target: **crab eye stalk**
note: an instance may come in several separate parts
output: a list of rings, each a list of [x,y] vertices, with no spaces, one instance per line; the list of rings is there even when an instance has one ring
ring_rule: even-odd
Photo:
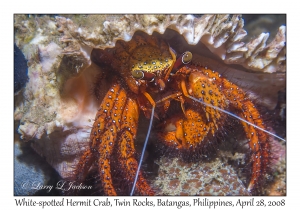
[[[191,62],[192,58],[192,53],[188,51],[185,52],[177,58],[176,62],[175,63],[172,70],[172,73],[176,73],[176,71],[185,65]]]

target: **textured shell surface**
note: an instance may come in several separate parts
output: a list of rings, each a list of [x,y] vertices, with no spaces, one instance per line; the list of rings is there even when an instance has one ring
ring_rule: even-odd
[[[22,51],[27,61],[29,78],[24,88],[15,93],[15,105],[14,110],[15,130],[20,142],[30,144],[34,151],[44,158],[63,180],[74,176],[74,166],[78,163],[80,155],[88,148],[91,127],[101,100],[109,88],[109,81],[101,80],[101,93],[97,96],[100,100],[95,97],[92,92],[95,84],[103,72],[101,68],[91,61],[90,55],[94,48],[102,49],[113,48],[118,40],[129,41],[136,32],[141,33],[154,34],[165,40],[178,54],[188,50],[193,53],[193,62],[201,64],[219,72],[241,87],[247,90],[250,98],[258,103],[271,116],[275,118],[272,131],[285,138],[286,39],[285,15],[272,15],[266,16],[236,15],[136,15],[132,14],[128,15],[18,15],[14,15],[15,43]],[[237,182],[240,187],[231,192],[236,195],[247,194],[242,184],[247,180],[241,172],[228,163],[242,164],[246,155],[242,149],[235,154],[230,154],[230,149],[225,147],[236,142],[236,138],[232,138],[217,152],[218,158],[199,166],[192,165],[193,172],[185,169],[187,166],[178,162],[176,158],[170,159],[162,158],[151,162],[158,167],[151,177],[153,186],[162,189],[161,194],[180,195],[186,195],[195,193],[195,187],[189,191],[184,187],[190,183],[204,190],[196,193],[206,195],[210,192],[215,195],[229,195],[225,186],[218,188],[218,183],[211,177],[202,176],[200,168],[209,172],[213,168],[219,172],[210,172],[216,177],[222,177],[222,171],[234,174],[229,180],[223,176],[223,183]],[[275,174],[280,174],[270,178],[270,182],[263,195],[285,194],[285,156],[285,143],[274,140],[274,147],[280,156],[274,164]],[[178,182],[169,182],[165,171],[171,171]],[[138,134],[137,148],[141,147],[144,138],[143,131]],[[192,183],[199,176],[204,177],[201,183]],[[147,130],[148,122],[140,125],[142,131]],[[208,182],[215,191],[204,189]],[[187,181],[186,176],[192,177]]]

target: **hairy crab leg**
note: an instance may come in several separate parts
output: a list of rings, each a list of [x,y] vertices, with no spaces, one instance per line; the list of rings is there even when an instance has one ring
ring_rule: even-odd
[[[136,135],[139,113],[139,109],[136,99],[130,97],[124,88],[123,89],[119,83],[114,83],[104,98],[96,115],[92,130],[90,136],[91,140],[90,145],[90,149],[83,154],[80,159],[76,169],[75,168],[76,181],[83,181],[95,160],[98,162],[101,183],[102,183],[105,195],[117,195],[116,191],[113,185],[113,181],[111,173],[111,162],[117,162],[120,170],[127,179],[128,185],[134,182],[134,178],[138,169],[138,165],[136,159],[135,160],[136,152],[134,146],[134,142]],[[139,176],[135,182],[138,193],[142,195],[154,195],[154,193],[139,171]],[[112,160],[112,158],[117,158],[113,155],[116,149],[118,155],[117,160]]]
[[[185,96],[191,98],[190,95],[199,98],[199,90],[195,89],[198,79],[205,75],[213,79],[230,103],[230,106],[234,107],[239,114],[245,121],[241,121],[242,125],[243,124],[246,135],[249,140],[249,146],[251,150],[251,154],[252,170],[251,175],[250,182],[248,186],[248,191],[252,191],[258,187],[258,183],[261,183],[261,180],[266,173],[270,160],[270,148],[269,139],[267,135],[263,131],[259,129],[255,129],[251,124],[253,124],[265,130],[262,120],[259,113],[252,102],[247,98],[245,93],[236,86],[225,79],[220,77],[220,75],[212,71],[203,68],[201,73],[197,71],[192,73],[189,77],[189,94],[187,94],[184,80],[181,85]],[[218,107],[218,111],[223,108]],[[244,122],[246,121],[249,122],[250,124]]]
[[[95,158],[92,153],[91,150],[86,150],[82,156],[81,156],[77,165],[74,172],[75,176],[75,181],[79,183],[83,182],[85,179],[88,173],[88,172],[95,160]],[[71,193],[77,194],[78,192],[78,190],[76,189]]]
[[[129,183],[134,183],[134,186],[139,194],[144,195],[154,195],[153,191],[138,169],[139,168],[138,163],[135,157],[136,153],[134,145],[134,140],[136,136],[138,121],[139,112],[139,108],[136,100],[128,97],[125,109],[122,116],[122,121],[124,121],[121,126],[120,136],[120,140],[118,142],[118,147],[120,150],[118,158],[119,166],[124,173]],[[134,187],[130,194],[133,195]]]
[[[136,135],[139,113],[139,108],[136,99],[130,97],[123,87],[119,84],[115,84],[109,91],[103,101],[98,112],[93,128],[92,133],[93,143],[92,148],[96,148],[98,144],[98,150],[99,156],[98,161],[101,180],[104,188],[105,194],[110,195],[115,195],[117,194],[113,186],[113,182],[111,174],[111,169],[110,165],[113,151],[115,146],[116,147],[118,159],[113,162],[117,162],[118,167],[127,179],[128,184],[133,183],[134,181],[134,177],[138,168],[136,158],[135,160],[136,152],[134,146],[134,142]],[[139,171],[139,176],[136,182],[136,187],[139,194],[146,195],[153,195],[154,193]],[[103,129],[103,131],[97,129],[97,127]]]
[[[94,124],[93,125],[90,136],[91,141],[90,142],[90,149],[86,151],[81,157],[74,172],[76,176],[75,178],[77,182],[82,182],[87,175],[89,170],[96,159],[98,159],[102,152],[100,152],[98,148],[108,147],[107,148],[108,153],[106,155],[106,160],[99,163],[100,167],[100,176],[103,181],[104,177],[104,173],[108,174],[106,178],[110,179],[110,165],[107,166],[107,158],[109,159],[113,145],[112,146],[110,142],[107,147],[106,140],[111,137],[105,132],[107,128],[104,122],[108,114],[111,109],[107,104],[109,104],[109,101],[117,97],[117,94],[120,88],[120,84],[114,84],[110,90],[104,98],[96,115]],[[104,186],[105,193],[114,195],[115,193],[114,189],[108,183],[108,187]],[[104,141],[102,136],[107,137]],[[113,131],[115,130],[112,126]],[[112,140],[112,145],[114,142]],[[113,140],[114,136],[112,139]]]
[[[246,136],[249,140],[248,144],[251,151],[251,159],[252,169],[250,181],[248,187],[248,191],[251,192],[257,189],[259,184],[261,184],[264,176],[267,172],[271,160],[269,138],[268,134],[272,135],[282,140],[282,138],[275,135],[266,130],[259,113],[252,102],[247,98],[246,93],[241,90],[235,85],[224,78],[221,78],[219,74],[213,71],[203,68],[199,70],[184,67],[180,71],[185,73],[177,76],[177,86],[185,97],[185,101],[192,103],[197,102],[204,104],[202,112],[206,118],[201,116],[201,110],[195,106],[188,108],[184,116],[175,117],[167,121],[164,132],[159,134],[160,138],[165,144],[183,152],[194,151],[193,148],[198,147],[198,149],[210,143],[209,137],[213,136],[221,124],[221,120],[225,119],[226,116],[220,116],[227,114],[240,120],[246,134]],[[225,110],[230,107],[236,111],[238,116]],[[171,98],[168,96],[158,102]],[[209,79],[213,82],[206,83]],[[202,141],[207,141],[204,145]],[[185,74],[189,77],[182,76]],[[203,133],[204,130],[208,132]]]
[[[260,127],[256,124],[249,122],[252,120],[248,121],[244,118],[244,115],[240,115],[242,116],[240,117],[226,110],[213,105],[202,100],[202,98],[199,99],[192,96],[187,93],[187,89],[185,83],[185,81],[181,81],[181,86],[184,96],[191,99],[192,101],[196,101],[206,106],[210,107],[226,114],[241,121],[242,122],[251,126],[259,130],[263,131],[263,132],[283,141],[287,141],[285,139],[265,129],[264,126]],[[238,89],[239,91],[239,87],[231,83],[229,84],[232,86],[235,86],[237,91]],[[249,100],[248,100],[251,104],[252,108],[255,109],[255,105]],[[245,97],[245,93],[242,91],[239,93],[243,94],[243,97]],[[235,101],[238,99],[233,97],[232,99]],[[231,86],[230,90],[234,90],[233,89]],[[240,108],[238,107],[234,107],[238,109]],[[195,76],[195,72],[193,75]],[[228,81],[227,81],[228,83],[230,82]],[[230,97],[230,92],[229,95]]]
[[[105,194],[110,195],[116,195],[116,193],[112,183],[110,160],[117,137],[117,132],[120,128],[120,123],[118,120],[122,113],[121,109],[125,106],[126,92],[120,88],[120,84],[114,84],[108,92],[103,100],[97,113],[96,117],[91,133],[91,138],[92,142],[91,149],[96,155],[98,159],[100,178],[101,179]],[[117,107],[117,109],[114,108]]]
[[[256,129],[252,126],[242,121],[246,135],[249,140],[249,145],[251,150],[252,174],[250,182],[248,186],[248,191],[251,191],[257,187],[257,183],[259,183],[261,178],[266,174],[269,165],[270,159],[270,149],[269,136],[266,135],[266,133],[258,129]],[[244,92],[240,90],[237,86],[231,83],[227,80],[223,79],[222,84],[224,88],[232,91],[224,91],[225,95],[231,101],[235,101],[232,104],[234,108],[238,110],[240,114],[238,114],[248,122],[257,126],[265,130],[262,119],[260,116],[260,114],[253,104],[246,96]]]

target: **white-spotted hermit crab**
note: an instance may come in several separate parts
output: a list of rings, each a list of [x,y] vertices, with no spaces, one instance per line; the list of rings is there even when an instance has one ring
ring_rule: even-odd
[[[92,61],[100,66],[111,79],[112,83],[97,112],[90,136],[90,147],[81,157],[75,171],[76,182],[84,181],[92,165],[96,162],[101,184],[106,195],[117,195],[117,185],[112,174],[113,167],[123,179],[123,185],[134,186],[136,195],[155,195],[155,191],[150,187],[139,168],[134,142],[136,138],[140,110],[150,119],[150,128],[154,116],[163,120],[160,130],[157,134],[159,142],[173,151],[194,157],[203,152],[205,147],[210,144],[214,144],[215,137],[225,122],[228,115],[226,110],[233,112],[243,126],[248,142],[250,150],[251,177],[247,188],[250,192],[255,190],[263,180],[270,163],[270,144],[269,135],[265,131],[265,126],[259,112],[243,90],[214,71],[205,67],[194,65],[191,61],[192,55],[189,51],[178,56],[164,40],[154,35],[150,36],[143,33],[136,33],[130,42],[117,41],[115,48],[103,50],[97,49],[92,50]],[[181,106],[180,113],[164,118],[172,102],[178,102]]]

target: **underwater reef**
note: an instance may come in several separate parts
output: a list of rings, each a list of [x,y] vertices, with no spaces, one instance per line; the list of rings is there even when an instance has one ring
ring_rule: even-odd
[[[129,42],[136,33],[144,33],[165,40],[178,54],[188,50],[193,53],[193,62],[216,71],[246,92],[249,100],[253,101],[263,117],[266,129],[285,139],[286,131],[285,115],[286,61],[286,28],[284,15],[255,16],[247,15],[80,15],[27,15],[15,14],[14,19],[15,42],[14,73],[15,105],[14,109],[15,133],[15,195],[34,195],[39,192],[29,189],[20,187],[25,180],[46,184],[61,180],[73,180],[76,175],[75,171],[82,155],[89,149],[91,132],[96,114],[112,82],[109,78],[104,80],[107,71],[104,67],[96,64],[91,56],[93,50],[114,50],[117,44],[122,41]],[[224,141],[215,145],[213,150],[209,150],[198,162],[187,161],[175,156],[168,157],[156,143],[156,137],[152,132],[142,167],[146,179],[157,195],[252,195],[246,188],[250,176],[245,172],[245,168],[249,169],[249,148],[246,143],[247,139],[242,133],[244,127],[236,126],[237,122],[233,120],[223,131]],[[258,195],[286,195],[286,177],[285,142],[272,136],[270,141],[272,158],[268,166],[270,170],[265,175],[264,190],[259,190]],[[137,154],[140,154],[150,121],[141,115],[135,142]],[[99,183],[100,176],[93,174],[87,184]],[[103,188],[92,194],[103,193]],[[92,166],[90,172],[96,171],[96,166]],[[239,131],[228,132],[236,127]],[[174,113],[181,109],[175,106]],[[55,174],[55,180],[51,179],[51,174]],[[115,180],[121,179],[116,175]],[[95,84],[100,86],[95,89]],[[92,92],[98,91],[97,95]]]

